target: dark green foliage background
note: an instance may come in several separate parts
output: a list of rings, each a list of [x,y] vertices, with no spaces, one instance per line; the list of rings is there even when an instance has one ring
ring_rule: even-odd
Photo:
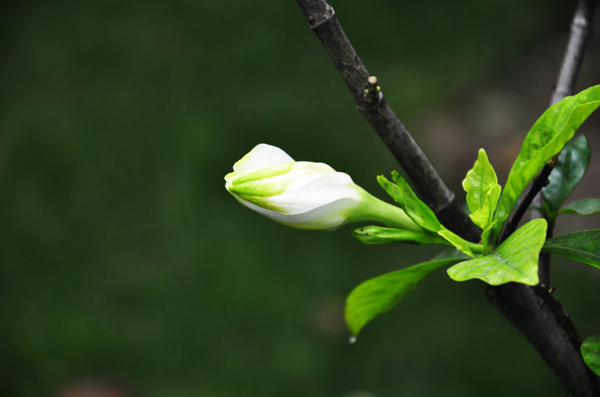
[[[385,196],[374,177],[397,168],[392,157],[358,114],[347,91],[294,1],[88,1],[11,1],[1,6],[0,126],[0,396],[48,396],[81,379],[119,380],[141,396],[449,396],[560,395],[560,386],[533,349],[485,300],[481,282],[454,283],[442,271],[427,279],[399,307],[363,330],[357,343],[350,346],[342,318],[344,298],[360,281],[428,259],[432,250],[401,246],[360,246],[346,228],[334,233],[297,231],[275,224],[243,208],[225,192],[223,178],[234,162],[260,141],[280,146],[297,159],[325,162],[352,175],[355,181],[381,198]],[[459,93],[505,75],[515,60],[541,42],[566,34],[574,5],[569,2],[524,1],[438,2],[354,1],[331,3],[368,68],[381,79],[386,97],[409,128],[427,117],[429,110],[457,100]],[[587,269],[570,264],[571,301],[584,334],[599,331],[586,327],[586,301],[598,300]],[[444,170],[457,187],[466,170]]]

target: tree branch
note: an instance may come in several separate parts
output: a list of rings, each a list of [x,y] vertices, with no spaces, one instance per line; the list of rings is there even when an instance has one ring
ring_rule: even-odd
[[[514,232],[528,209],[534,201],[534,200],[545,186],[547,186],[549,176],[556,162],[558,155],[555,155],[542,169],[533,180],[530,188],[526,195],[517,208],[514,213],[508,221],[506,226],[499,240],[499,243],[503,242],[507,238]]]
[[[540,284],[534,288],[545,308],[531,313],[531,304],[523,306],[522,310],[513,304],[520,300],[535,301],[529,287],[510,284],[489,289],[490,300],[509,320],[514,323],[538,350],[544,359],[561,380],[572,396],[600,396],[600,385],[597,377],[584,363],[580,353],[581,339],[567,312],[562,306],[547,290],[550,280],[550,254],[541,253],[539,259],[539,273]],[[556,85],[550,101],[551,106],[567,96],[573,95],[575,83],[581,67],[587,41],[591,32],[596,0],[580,0],[571,24],[571,32]],[[513,232],[531,203],[538,207],[542,207],[543,197],[541,190],[545,185],[560,153],[550,160],[535,178],[529,191],[509,221],[501,239],[505,239]],[[555,327],[539,330],[535,328],[544,321],[556,323],[560,328]],[[534,208],[531,215],[531,219],[542,218],[542,214]],[[548,225],[547,238],[553,235],[552,225]],[[547,349],[550,344],[555,349]]]
[[[540,285],[541,285],[547,288],[550,286],[550,270],[551,254],[544,252],[539,253],[538,268],[538,276]],[[543,208],[543,191],[539,191],[533,201],[533,207],[530,218],[535,219],[543,218],[549,220],[539,211],[535,208]],[[547,240],[553,237],[553,230],[554,226],[553,222],[548,222],[548,226],[546,234],[546,240]]]
[[[575,83],[581,67],[585,50],[585,47],[592,30],[592,23],[597,0],[580,0],[571,24],[571,30],[569,40],[555,89],[552,96],[550,106],[567,96],[573,95]]]
[[[568,392],[573,397],[595,397],[599,395],[597,380],[589,376],[589,371],[583,362],[578,348],[573,345],[567,335],[557,322],[553,312],[535,292],[532,288],[523,284],[509,283],[500,286],[488,288],[488,299],[501,311],[503,315],[517,327],[535,347],[545,361],[561,381]]]
[[[592,30],[592,21],[597,0],[580,0],[571,24],[571,32],[554,92],[551,97],[550,106],[558,102],[565,97],[573,94],[576,80],[582,65],[585,47]],[[500,239],[500,243],[513,233],[527,210],[533,202],[536,207],[542,207],[543,199],[542,188],[547,185],[549,176],[560,153],[550,160],[535,178],[529,191],[508,222]],[[550,255],[543,252],[540,256],[539,273],[540,283],[549,286]],[[531,219],[538,219],[544,216],[534,208],[531,212]],[[549,238],[552,234],[552,230],[548,228]]]
[[[545,285],[539,284],[533,288],[535,292],[544,301],[543,304],[547,305],[560,325],[567,334],[573,346],[578,350],[582,344],[582,340],[573,324],[570,320],[568,312],[562,307],[561,303],[552,296],[551,291],[547,289]]]
[[[309,24],[322,43],[349,89],[359,110],[377,132],[406,172],[413,185],[420,192],[422,200],[432,208],[442,223],[465,238],[476,240],[480,233],[456,201],[454,195],[446,186],[399,119],[388,105],[373,79],[369,82],[369,74],[344,32],[333,10],[325,0],[296,0],[303,11]],[[510,283],[500,286],[487,288],[489,299],[526,337],[536,348],[573,397],[583,396],[588,397],[599,396],[597,381],[591,378],[578,350],[570,341],[550,309],[531,287],[521,284]],[[591,19],[588,7],[580,5],[576,18],[572,35],[587,31],[592,24],[580,22],[580,14],[588,23]],[[581,50],[575,50],[573,54],[582,54]],[[556,91],[563,90],[562,82]],[[580,1],[589,5],[590,1]],[[570,65],[566,70],[574,70]]]
[[[567,96],[573,95],[576,80],[582,65],[586,45],[592,30],[592,23],[597,0],[580,0],[572,20],[570,37],[560,70],[555,89],[551,97],[550,106],[558,102]],[[550,282],[550,265],[551,255],[547,253],[541,253],[539,261],[539,275],[540,283],[549,286]],[[542,208],[543,202],[543,193],[539,192],[534,201],[535,206]],[[542,214],[536,210],[532,210],[531,219],[541,218]],[[549,225],[547,239],[553,235],[552,225]]]
[[[332,7],[324,0],[296,0],[303,11],[310,26],[322,43],[351,93],[358,109],[371,125],[406,172],[416,190],[420,193],[420,197],[436,214],[442,223],[456,232],[475,241],[480,234],[457,202],[453,193],[444,183],[427,158],[389,105],[376,85],[376,78],[374,84],[369,82],[370,75],[343,30]]]

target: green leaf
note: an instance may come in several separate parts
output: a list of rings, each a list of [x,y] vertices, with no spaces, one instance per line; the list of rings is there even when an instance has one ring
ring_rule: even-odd
[[[467,203],[471,212],[470,216],[474,223],[482,229],[485,229],[491,222],[492,217],[496,207],[501,188],[498,184],[496,174],[488,159],[487,155],[484,149],[479,149],[478,158],[473,167],[467,174],[462,184],[464,189],[467,193]],[[490,196],[492,189],[496,191]]]
[[[496,183],[484,197],[482,206],[480,209],[469,215],[473,222],[482,229],[481,239],[483,244],[487,244],[492,225],[495,224],[494,217],[494,213],[496,209],[501,192],[501,186]]]
[[[566,206],[557,213],[562,214],[566,214],[589,215],[594,214],[600,212],[600,198],[585,198],[572,202]]]
[[[497,238],[500,230],[526,186],[552,156],[559,152],[579,127],[600,105],[600,85],[586,89],[575,96],[567,97],[549,108],[535,123],[526,138],[521,150],[510,171],[507,182],[494,218],[498,221],[494,226],[493,233]]]
[[[347,298],[345,311],[346,323],[351,333],[356,336],[362,328],[376,317],[388,311],[398,303],[411,291],[416,288],[421,280],[439,268],[462,260],[457,258],[445,258],[422,263],[397,271],[385,274],[363,282],[353,290]]]
[[[392,174],[394,182],[393,184],[383,176],[378,176],[378,182],[399,205],[416,224],[427,230],[436,233],[443,228],[434,213],[429,207],[418,198],[405,180],[395,170]]]
[[[517,282],[533,286],[539,284],[538,273],[538,257],[546,236],[547,222],[543,219],[535,219],[518,229],[491,254],[457,264],[447,270],[449,275],[454,281],[462,281],[474,279],[480,279],[491,285],[498,285],[510,282]]]
[[[353,231],[353,236],[365,244],[380,244],[398,242],[421,244],[446,244],[445,240],[433,234],[403,229],[390,228],[375,226],[368,226],[364,227],[358,228]]]
[[[599,335],[595,335],[588,338],[583,342],[580,349],[583,359],[585,363],[596,375],[600,376],[600,333]]]
[[[591,149],[589,143],[584,135],[580,135],[567,143],[559,157],[549,179],[550,184],[543,189],[544,201],[548,207],[550,214],[557,213],[563,203],[582,179],[589,165],[591,153]]]
[[[600,229],[595,229],[591,230],[586,230],[548,239],[543,246],[542,251],[572,259],[600,268]]]

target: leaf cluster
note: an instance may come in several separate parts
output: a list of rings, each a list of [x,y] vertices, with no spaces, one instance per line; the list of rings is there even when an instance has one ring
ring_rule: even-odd
[[[476,243],[465,240],[442,225],[432,210],[418,198],[406,181],[396,172],[392,172],[392,182],[380,175],[377,181],[415,223],[423,229],[422,233],[377,226],[362,227],[354,231],[354,236],[364,243],[373,244],[396,242],[423,244],[438,244],[453,247],[453,253],[367,280],[355,288],[347,298],[345,315],[349,329],[355,337],[366,324],[395,306],[429,274],[448,266],[447,272],[450,278],[456,281],[479,279],[493,286],[513,282],[534,286],[539,284],[538,271],[538,259],[541,251],[570,258],[600,268],[600,229],[583,231],[548,239],[547,235],[553,228],[559,214],[587,215],[600,212],[600,198],[587,198],[563,205],[588,169],[590,158],[590,147],[584,135],[572,139],[578,128],[600,105],[600,86],[594,86],[576,95],[566,98],[547,109],[531,128],[511,169],[503,189],[484,149],[480,149],[476,160],[463,182],[470,219],[481,230],[480,241]],[[523,214],[530,204],[527,198],[519,200],[529,185],[534,194],[542,190],[544,208],[537,208],[544,216],[517,227]],[[597,336],[589,339],[582,345],[582,354],[589,367],[598,374],[600,359],[600,340]]]

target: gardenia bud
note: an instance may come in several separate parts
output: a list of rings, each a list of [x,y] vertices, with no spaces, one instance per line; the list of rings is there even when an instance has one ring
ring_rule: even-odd
[[[411,220],[402,209],[379,200],[354,183],[349,175],[336,171],[326,164],[309,162],[297,162],[281,149],[267,144],[259,144],[233,166],[234,172],[225,175],[226,188],[237,200],[247,207],[273,220],[298,229],[331,230],[347,223],[363,221],[377,221],[392,226],[417,231],[423,230]]]

